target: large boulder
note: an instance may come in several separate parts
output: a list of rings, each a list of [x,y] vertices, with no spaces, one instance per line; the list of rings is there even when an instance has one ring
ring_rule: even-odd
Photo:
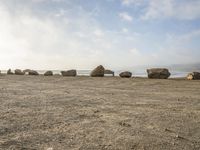
[[[191,72],[193,73],[189,73],[187,76],[187,79],[190,80],[200,80],[200,72]]]
[[[165,79],[169,78],[171,74],[168,69],[164,68],[154,68],[150,69],[147,69],[148,77],[148,78],[157,79]]]
[[[8,75],[13,75],[14,74],[11,70],[10,68],[7,72]]]
[[[18,69],[16,69],[15,72],[16,75],[24,75],[25,74],[22,70]]]
[[[128,71],[124,71],[126,72],[122,72],[118,75],[121,77],[124,78],[131,78],[132,77],[132,73]]]
[[[53,72],[51,71],[46,71],[44,74],[44,76],[53,76]]]
[[[114,76],[114,71],[113,71],[106,69],[105,71],[104,69],[104,74],[112,74],[110,75]]]
[[[93,77],[104,77],[104,72],[105,70],[103,66],[101,65],[97,67],[91,72],[90,76]]]
[[[31,70],[27,73],[30,75],[39,75],[39,73],[38,72],[34,70]]]
[[[77,71],[75,70],[70,70],[66,71],[61,71],[62,76],[77,76]]]

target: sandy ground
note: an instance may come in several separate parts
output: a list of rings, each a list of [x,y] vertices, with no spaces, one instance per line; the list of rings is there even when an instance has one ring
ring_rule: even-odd
[[[52,77],[34,76],[20,76],[0,76],[0,149],[26,150],[31,149],[40,150],[94,150],[98,149],[105,150],[192,150],[200,150],[200,81],[189,81],[182,79],[159,80],[138,78],[124,79],[117,77],[107,77],[101,78],[79,77],[74,78],[57,76]]]

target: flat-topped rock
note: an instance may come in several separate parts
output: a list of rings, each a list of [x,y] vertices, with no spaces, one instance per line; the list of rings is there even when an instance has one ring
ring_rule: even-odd
[[[153,68],[151,69],[147,69],[148,77],[148,78],[157,79],[168,79],[169,78],[171,74],[168,69],[164,68]]]
[[[124,78],[131,78],[132,77],[132,73],[128,71],[124,71],[126,72],[122,72],[118,75],[121,77]]]
[[[62,76],[77,76],[77,71],[72,69],[72,70],[65,71],[61,71]]]
[[[30,75],[39,75],[39,73],[38,72],[34,70],[31,70],[27,73]]]

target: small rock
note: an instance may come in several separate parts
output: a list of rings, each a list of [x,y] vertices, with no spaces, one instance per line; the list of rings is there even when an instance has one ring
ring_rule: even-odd
[[[119,75],[120,77],[125,78],[131,78],[132,74],[131,72],[125,71],[126,72],[121,72]]]
[[[39,73],[37,71],[33,70],[32,70],[27,73],[30,75],[39,75]]]
[[[51,71],[46,71],[44,74],[44,76],[53,76],[53,72]]]
[[[8,75],[13,75],[14,74],[11,70],[10,68],[7,72]]]
[[[119,125],[127,127],[130,127],[131,125],[123,121],[122,121],[118,123],[120,124]]]
[[[101,112],[98,110],[94,110],[94,114],[95,113]]]
[[[18,69],[16,69],[15,72],[16,75],[24,75],[25,74],[22,70]]]

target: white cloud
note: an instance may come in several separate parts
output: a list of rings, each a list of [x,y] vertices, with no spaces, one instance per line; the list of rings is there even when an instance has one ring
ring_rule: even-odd
[[[195,30],[188,33],[180,35],[174,34],[168,34],[166,39],[167,40],[163,41],[162,45],[158,50],[156,53],[156,58],[155,58],[157,62],[160,62],[160,64],[182,64],[195,63],[199,62],[199,58],[198,47],[192,46],[191,45],[194,40],[199,39],[200,39],[200,30]]]
[[[134,1],[132,0],[122,0],[122,4],[125,5],[129,5]]]
[[[165,40],[169,43],[173,43],[172,44],[180,47],[182,46],[185,46],[185,44],[189,43],[195,39],[199,39],[200,37],[200,30],[195,30],[191,31],[188,33],[180,35],[172,34],[167,34],[167,39]]]
[[[94,32],[94,35],[98,37],[102,37],[104,34],[102,30],[98,29],[97,28]]]
[[[174,18],[182,20],[191,20],[200,18],[200,1],[198,0],[190,0],[186,1],[174,0],[121,0],[122,4],[122,5],[129,6],[142,6],[140,7],[141,13],[141,18],[145,20],[154,19],[155,19]]]
[[[59,2],[65,1],[63,0],[30,0],[33,2],[37,3],[41,3],[46,1]]]
[[[66,11],[67,10],[61,9],[56,13],[54,15],[57,17],[63,17],[65,15]]]
[[[184,3],[181,5],[176,4],[174,7],[174,16],[175,16],[180,19],[184,20],[184,19],[188,20],[199,19],[200,17],[200,1],[198,0],[194,1],[188,1]]]
[[[19,8],[16,8],[17,13],[13,14],[11,10],[2,2],[0,2],[0,16],[1,20],[0,27],[0,69],[15,68],[51,69],[73,68],[88,69],[99,64],[105,64],[114,68],[116,68],[124,65],[128,65],[131,60],[126,58],[129,53],[127,52],[121,52],[122,49],[127,50],[130,41],[126,41],[126,37],[123,32],[108,31],[102,28],[97,21],[92,18],[90,14],[81,9],[76,13],[76,17],[71,16],[72,11],[68,16],[68,12],[62,13],[63,17],[57,17],[52,12],[44,16],[34,12],[28,4],[22,12]],[[115,62],[122,58],[127,60],[121,64]]]
[[[126,12],[121,12],[120,14],[119,12],[119,17],[123,20],[130,22],[132,22],[133,19],[132,16],[131,16]]]
[[[198,60],[197,55],[190,53],[190,50],[184,49],[185,43],[190,42],[195,38],[199,37],[200,31],[194,31],[185,35],[180,36],[174,35],[169,35],[167,41],[160,44],[161,48],[156,46],[155,49],[151,54],[147,48],[150,47],[156,42],[153,38],[152,41],[144,34],[134,32],[133,28],[128,28],[128,26],[120,26],[111,30],[109,30],[98,21],[91,13],[83,9],[79,6],[73,6],[76,8],[63,9],[59,7],[57,11],[44,11],[41,14],[35,10],[31,4],[18,3],[18,5],[23,5],[23,7],[15,7],[15,5],[8,6],[2,1],[0,1],[0,16],[1,20],[0,25],[0,69],[6,69],[11,67],[16,68],[57,69],[68,68],[89,69],[99,64],[102,64],[114,69],[129,66],[151,64],[167,64],[171,63]],[[169,9],[174,5],[168,4],[165,8],[166,9],[158,10],[164,16],[173,16],[173,10]],[[133,18],[126,12],[122,12],[119,16],[126,21],[133,21]],[[157,17],[160,17],[157,12],[148,14],[146,19]],[[14,9],[17,13],[13,13]],[[33,3],[35,5],[41,5]],[[156,6],[150,6],[156,8]]]
[[[76,19],[68,17],[66,22],[66,18],[62,19],[58,19],[53,16],[43,18],[43,16],[39,16],[33,12],[28,8],[21,13],[19,9],[17,14],[12,14],[10,10],[6,6],[3,2],[0,2],[0,16],[1,20],[0,27],[0,67],[5,69],[11,67],[18,67],[27,68],[27,67],[40,69],[49,68],[57,68],[72,67],[77,65],[81,68],[82,67],[91,66],[88,64],[94,64],[99,63],[98,59],[103,52],[108,42],[103,39],[100,41],[95,40],[99,37],[103,36],[103,32],[98,27],[98,23],[95,23],[86,13],[82,12],[79,14],[81,19]],[[101,61],[104,61],[104,58],[102,57]],[[89,31],[94,31],[94,34]],[[97,44],[102,43],[99,45]]]
[[[126,28],[122,28],[122,32],[124,33],[128,33],[129,30]]]
[[[121,0],[122,4],[123,5],[127,6],[134,5],[140,5],[144,3],[146,1],[144,0]]]
[[[157,0],[152,0],[154,1],[150,1],[149,4],[149,5],[145,14],[143,17],[143,19],[152,19],[165,17],[169,17],[173,16],[174,11],[173,8],[173,4],[174,6],[173,2],[175,1],[169,0],[161,0],[163,1]]]
[[[134,48],[130,50],[130,53],[137,57],[138,56],[140,56],[141,55],[138,49]]]

